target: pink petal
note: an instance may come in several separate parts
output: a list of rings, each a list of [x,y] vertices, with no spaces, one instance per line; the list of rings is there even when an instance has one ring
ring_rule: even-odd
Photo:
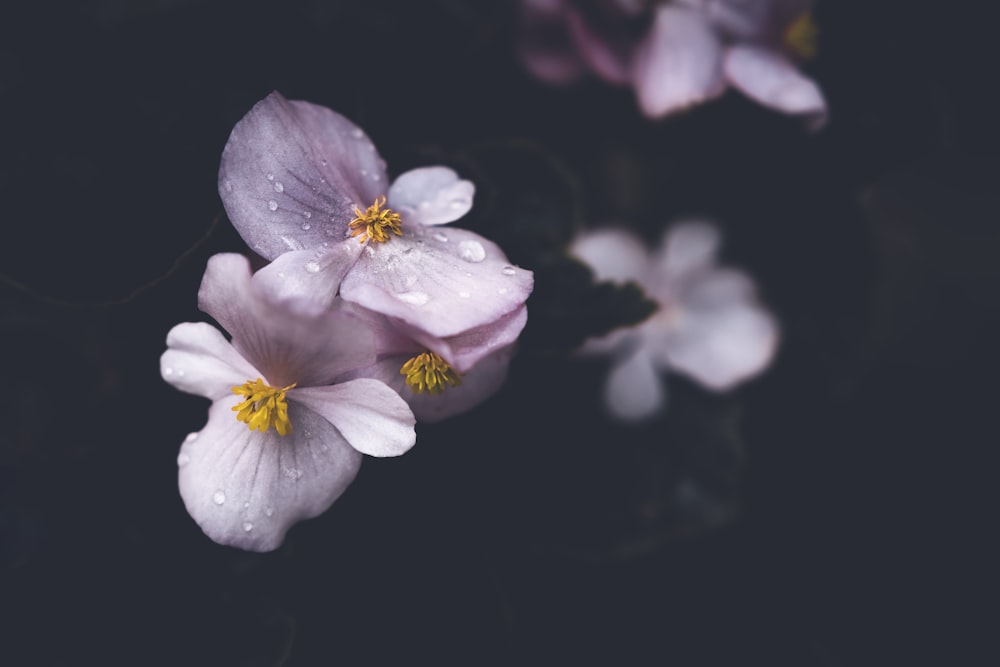
[[[724,63],[725,73],[731,84],[749,97],[766,106],[788,114],[802,115],[808,117],[813,128],[819,128],[827,120],[827,104],[821,91],[814,81],[802,74],[792,62],[776,51],[754,46],[734,46],[727,50]]]
[[[341,283],[341,296],[368,309],[397,318],[438,338],[453,336],[496,321],[524,304],[533,287],[533,272],[513,266],[496,244],[472,232],[456,228],[442,229],[428,228],[421,225],[403,226],[404,235],[384,243],[369,243],[361,257]]]
[[[410,170],[400,175],[393,183],[389,190],[388,205],[402,216],[403,224],[441,225],[459,219],[471,209],[475,188],[472,182],[460,179],[452,169],[441,166],[433,166]]]
[[[569,30],[580,56],[596,74],[610,83],[619,84],[627,84],[630,80],[634,44],[630,42],[626,43],[618,36],[612,33],[599,35],[578,11],[570,10],[567,16]]]
[[[337,429],[317,414],[289,400],[289,416],[294,432],[282,437],[272,429],[265,433],[253,431],[237,420],[231,408],[241,397],[232,396],[212,403],[205,429],[185,439],[178,456],[180,493],[189,514],[214,542],[252,551],[271,551],[280,546],[288,530],[297,522],[322,514],[347,489],[361,467],[362,455],[348,445]]]
[[[337,296],[341,280],[363,250],[363,246],[354,239],[347,239],[330,248],[319,250],[313,249],[288,252],[281,255],[259,270],[252,276],[252,282],[272,299],[307,298],[324,305],[331,305]]]
[[[273,386],[283,386],[296,382],[300,387],[324,383],[349,369],[370,364],[374,359],[374,349],[369,331],[363,322],[348,313],[329,309],[323,304],[307,298],[274,300],[262,286],[251,281],[249,261],[241,255],[223,253],[210,258],[199,292],[199,307],[211,316],[232,335],[233,346],[254,366],[265,374],[265,380]]]
[[[686,222],[673,225],[665,232],[660,249],[653,258],[654,274],[649,280],[649,287],[659,283],[670,283],[687,274],[714,266],[721,240],[721,236],[717,228],[709,223],[697,222]]]
[[[346,118],[327,108],[301,101],[290,101],[274,92],[257,104],[236,124],[222,153],[219,175],[219,191],[229,217],[238,232],[253,250],[267,259],[272,259],[287,251],[321,246],[325,242],[345,239],[356,206],[363,209],[388,190],[384,163],[363,131]]]
[[[641,282],[648,270],[650,260],[649,251],[639,238],[626,230],[609,228],[585,232],[578,236],[569,247],[569,253],[579,259],[590,267],[597,281],[632,282]]]
[[[700,12],[682,7],[667,5],[657,10],[655,19],[649,34],[636,55],[634,78],[641,108],[648,117],[660,117],[705,101],[722,93],[726,84],[721,71],[721,47],[715,32]]]
[[[242,357],[215,327],[203,322],[177,324],[167,335],[167,349],[161,357],[160,365],[162,378],[179,390],[215,400],[232,394],[231,388],[262,374]]]
[[[336,427],[350,445],[359,452],[376,457],[398,456],[409,450],[416,443],[415,419],[406,402],[394,391],[381,381],[363,378],[350,380],[335,385],[294,390],[296,400],[319,414]]]
[[[465,373],[487,356],[516,342],[527,322],[527,307],[524,305],[488,324],[468,330],[457,335],[441,339],[429,335],[421,330],[400,322],[396,325],[398,329],[416,343],[420,352],[424,349],[437,353],[444,359],[459,373]]]
[[[519,33],[517,37],[516,50],[518,57],[527,70],[538,79],[555,84],[566,84],[579,78],[585,71],[585,66],[576,51],[568,30],[566,19],[569,4],[564,0],[521,0],[519,11]]]

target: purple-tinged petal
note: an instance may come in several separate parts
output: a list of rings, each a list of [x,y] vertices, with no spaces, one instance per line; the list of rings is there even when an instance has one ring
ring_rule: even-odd
[[[635,44],[631,35],[624,37],[611,31],[599,34],[580,12],[571,9],[566,15],[570,34],[581,57],[594,73],[610,83],[623,85],[630,83],[632,58]]]
[[[518,57],[527,70],[537,78],[549,83],[566,84],[579,78],[585,71],[585,65],[576,52],[565,21],[568,8],[567,0],[521,0],[519,20],[520,27],[516,49]]]
[[[336,298],[342,278],[355,262],[363,248],[355,239],[348,239],[328,248],[288,252],[276,258],[253,275],[252,282],[257,285],[273,299],[307,298],[324,305],[331,305]]]
[[[240,255],[223,252],[210,258],[199,292],[199,306],[231,334],[233,346],[254,366],[264,373],[266,382],[272,386],[285,386],[294,382],[301,386],[321,384],[352,368],[368,365],[374,360],[374,348],[369,330],[361,320],[338,309],[330,310],[321,303],[306,298],[275,301],[260,284],[252,283],[248,259]]]
[[[330,109],[301,101],[289,101],[274,91],[254,106],[235,126],[222,153],[219,175],[219,192],[230,220],[250,247],[265,258],[272,259],[287,251],[318,247],[324,242],[339,241],[345,238],[356,207],[364,209],[387,190],[385,166],[372,143],[360,128]]]
[[[762,372],[770,363],[776,351],[779,338],[778,324],[769,312],[757,303],[754,287],[749,277],[736,270],[719,270],[708,272],[689,281],[680,294],[679,315],[670,329],[662,333],[662,341],[654,346],[671,368],[687,375],[709,389],[723,392]]]
[[[496,244],[472,232],[458,228],[438,229],[412,225],[403,227],[403,236],[384,243],[369,243],[358,261],[341,283],[341,297],[369,309],[396,318],[439,338],[449,337],[496,321],[523,305],[533,288],[533,272],[512,265]]]
[[[178,456],[180,493],[188,512],[210,539],[218,543],[253,551],[270,551],[280,546],[289,528],[297,522],[320,515],[344,492],[356,476],[362,461],[362,455],[348,445],[337,429],[316,413],[289,400],[289,418],[293,425],[293,433],[282,437],[272,429],[264,433],[252,431],[236,419],[231,407],[239,402],[239,396],[213,402],[203,431],[187,436]]]
[[[686,222],[671,226],[665,233],[659,250],[654,256],[652,262],[653,274],[649,279],[649,285],[672,283],[684,275],[709,268],[714,265],[721,240],[721,236],[717,228],[709,223],[699,222]]]
[[[460,179],[452,169],[441,166],[434,166],[410,170],[400,175],[393,183],[389,190],[387,205],[401,215],[404,224],[440,225],[459,219],[469,211],[472,205],[475,186],[471,181]]]
[[[639,347],[630,354],[614,363],[608,375],[605,387],[605,401],[608,408],[615,417],[628,421],[638,421],[655,415],[666,404],[666,392],[661,378],[645,348]]]
[[[634,81],[642,110],[649,117],[660,117],[705,101],[722,93],[726,85],[721,70],[722,49],[717,35],[701,13],[687,8],[669,5],[658,8],[651,30],[637,51],[634,70]]]
[[[630,282],[641,282],[649,269],[649,251],[639,238],[627,231],[614,228],[606,228],[587,232],[577,237],[569,248],[569,253],[582,261],[590,267],[597,281]]]
[[[403,399],[383,382],[376,380],[363,378],[351,380],[334,385],[290,390],[289,397],[294,393],[295,400],[321,415],[335,427],[352,447],[362,453],[378,457],[398,456],[409,450],[416,443],[415,419],[411,410]]]
[[[814,81],[802,74],[792,62],[776,51],[754,46],[735,46],[728,49],[724,61],[725,74],[732,85],[759,103],[785,113],[805,116],[814,130],[820,127],[827,121],[827,105],[821,90]]]
[[[397,355],[385,358],[367,368],[352,372],[350,376],[372,378],[383,382],[399,394],[409,405],[418,422],[433,423],[469,411],[495,394],[506,380],[510,362],[516,347],[511,345],[494,351],[465,372],[461,372],[461,384],[454,387],[447,387],[440,394],[416,393],[405,382],[405,376],[400,373],[401,366],[413,355]]]
[[[260,372],[244,359],[225,338],[219,330],[207,323],[181,323],[172,328],[167,335],[167,350],[162,354],[160,364],[162,378],[179,390],[215,400],[232,394],[232,387],[259,376]]]

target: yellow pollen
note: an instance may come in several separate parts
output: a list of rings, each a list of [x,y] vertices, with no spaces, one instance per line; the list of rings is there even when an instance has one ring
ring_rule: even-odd
[[[796,56],[803,60],[813,59],[818,51],[818,38],[819,32],[818,27],[813,18],[811,12],[805,11],[789,24],[784,33],[783,39],[786,47]]]
[[[461,378],[438,354],[431,352],[425,352],[415,356],[404,363],[400,370],[400,374],[406,375],[405,384],[409,386],[414,393],[421,393],[425,391],[432,395],[439,394],[449,386],[454,387],[461,384]]]
[[[296,382],[279,389],[266,384],[259,378],[254,381],[247,381],[242,385],[232,387],[233,394],[245,396],[245,400],[232,408],[238,420],[247,424],[250,430],[257,430],[263,433],[273,426],[280,436],[285,436],[292,432],[292,426],[288,416],[288,409],[285,392],[296,386]]]
[[[380,196],[363,212],[355,206],[355,218],[349,224],[351,231],[351,236],[360,236],[359,242],[363,243],[367,239],[382,244],[391,238],[390,233],[401,236],[401,216],[388,208],[382,208],[386,202],[386,196]]]

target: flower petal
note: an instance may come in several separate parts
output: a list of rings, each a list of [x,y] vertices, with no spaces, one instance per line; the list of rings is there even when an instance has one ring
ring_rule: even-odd
[[[403,322],[394,323],[396,330],[418,345],[417,351],[429,350],[436,353],[446,361],[459,373],[465,373],[487,356],[514,343],[527,323],[527,307],[523,305],[514,311],[501,317],[490,323],[447,338],[436,338]]]
[[[585,71],[585,65],[576,52],[566,24],[567,0],[521,0],[520,7],[518,41],[516,46],[517,54],[522,63],[531,74],[548,83],[565,84],[578,79]]]
[[[533,272],[510,265],[501,249],[494,243],[470,231],[454,228],[443,230],[413,225],[403,228],[403,236],[381,244],[369,243],[361,257],[341,283],[341,297],[369,309],[399,319],[436,337],[448,337],[491,323],[519,308],[525,302],[533,287]]]
[[[605,402],[610,411],[615,417],[627,421],[638,421],[655,415],[666,404],[666,394],[663,382],[648,353],[643,347],[638,347],[630,354],[615,362],[608,375],[605,387]]]
[[[181,323],[172,328],[167,335],[167,349],[160,358],[161,374],[165,381],[182,391],[215,400],[231,394],[232,387],[241,384],[249,378],[256,378],[261,374],[236,351],[219,330],[207,323]]]
[[[345,238],[356,207],[365,208],[386,191],[387,185],[384,163],[363,131],[346,118],[327,108],[301,101],[290,101],[275,91],[254,106],[235,126],[222,153],[219,176],[219,192],[230,220],[248,245],[261,256],[272,259],[287,251],[318,247],[324,242],[339,241]]]
[[[262,285],[251,281],[249,261],[241,255],[225,253],[210,257],[199,293],[199,307],[219,322],[232,336],[233,346],[255,367],[261,371],[271,386],[284,386],[294,382],[301,386],[321,384],[352,368],[366,366],[374,361],[374,348],[369,330],[360,319],[338,309],[331,310],[321,303],[306,298],[273,300]]]
[[[663,358],[671,367],[713,390],[724,391],[762,372],[770,363],[776,351],[779,337],[778,323],[765,308],[757,303],[752,282],[745,274],[732,270],[717,270],[702,275],[685,286],[679,295],[679,316],[670,329],[663,334],[663,343],[657,346],[662,350]]]
[[[744,45],[729,48],[724,59],[724,72],[730,83],[749,97],[764,105],[785,113],[806,116],[814,129],[821,127],[827,120],[827,104],[821,91],[815,82],[801,73],[793,63],[777,51],[755,46]]]
[[[366,378],[349,380],[332,386],[314,387],[293,390],[296,401],[310,408],[335,426],[353,448],[362,453],[378,457],[398,456],[409,450],[416,443],[415,419],[410,409],[400,396],[381,381]]]
[[[649,251],[640,239],[628,231],[615,228],[608,228],[589,231],[577,237],[569,248],[569,252],[591,268],[597,281],[627,282],[631,281],[641,283],[648,270],[649,262]]]
[[[665,233],[659,251],[653,256],[654,276],[650,280],[650,285],[672,282],[684,275],[709,268],[714,264],[721,241],[721,236],[716,226],[703,222],[686,222],[671,226]]]
[[[461,218],[469,211],[472,205],[475,188],[471,181],[460,179],[452,169],[441,166],[434,166],[414,169],[401,174],[393,183],[389,190],[388,205],[401,215],[404,225],[416,224],[431,225],[445,224]]]
[[[201,432],[187,437],[178,456],[180,494],[189,513],[209,537],[216,542],[252,551],[270,551],[280,546],[289,528],[297,522],[321,514],[347,489],[360,468],[362,456],[348,444],[337,430],[319,415],[289,400],[289,415],[294,431],[285,437],[272,430],[264,433],[252,431],[236,419],[231,409],[241,398],[235,396],[212,403],[208,422]]]
[[[641,108],[647,116],[658,117],[681,110],[721,94],[726,86],[721,70],[721,48],[718,38],[704,16],[695,10],[667,4],[657,10],[653,25],[646,39],[638,48],[633,75]]]
[[[615,24],[619,18],[614,11],[605,11],[599,16],[601,23],[597,25],[592,24],[578,11],[571,9],[567,14],[568,29],[580,56],[597,75],[610,83],[619,84],[627,84],[630,80],[634,41],[634,36],[621,29],[615,30]]]
[[[331,305],[336,298],[342,278],[356,260],[363,248],[356,240],[350,239],[328,249],[295,251],[284,253],[253,274],[252,282],[257,285],[273,299],[307,298],[324,305]]]

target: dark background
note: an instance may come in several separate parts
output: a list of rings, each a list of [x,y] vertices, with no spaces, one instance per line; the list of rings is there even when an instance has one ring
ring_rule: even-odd
[[[0,30],[0,467],[0,665],[25,665],[725,665],[859,666],[996,664],[995,492],[1000,250],[994,55],[988,22],[954,3],[820,2],[821,51],[806,67],[830,99],[831,123],[818,135],[733,93],[681,116],[656,122],[641,117],[631,92],[591,81],[562,90],[531,81],[514,59],[510,6],[453,0],[283,3],[176,0],[6,3]],[[537,272],[528,324],[507,385],[486,405],[447,422],[418,426],[418,447],[398,460],[366,460],[354,485],[325,515],[294,527],[283,547],[270,554],[245,553],[210,543],[186,513],[177,492],[175,460],[181,439],[204,423],[208,401],[173,390],[157,373],[166,333],[177,322],[206,319],[196,308],[196,291],[209,255],[246,249],[224,217],[216,189],[218,158],[234,122],[271,90],[335,108],[365,128],[389,163],[390,176],[422,164],[449,163],[477,183],[477,207],[461,225],[499,241],[514,261]],[[669,376],[670,410],[650,424],[625,427],[603,415],[599,394],[606,367],[569,358],[577,337],[627,318],[627,295],[609,299],[560,253],[575,228],[614,220],[654,240],[668,223],[691,216],[714,219],[725,231],[724,261],[752,272],[783,327],[781,352],[769,372],[727,395],[710,395],[679,376]]]

